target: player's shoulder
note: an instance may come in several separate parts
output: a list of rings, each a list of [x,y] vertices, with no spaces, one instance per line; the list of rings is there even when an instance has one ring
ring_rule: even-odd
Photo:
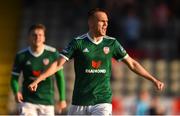
[[[116,38],[108,36],[109,35],[105,35],[104,38],[105,39],[115,41],[116,39]]]
[[[45,45],[45,50],[51,52],[56,52],[57,51],[56,48],[48,45]]]
[[[73,39],[75,40],[82,40],[86,38],[87,38],[87,34],[83,34],[83,35],[78,36]]]
[[[26,48],[20,49],[16,54],[16,58],[18,59],[22,59],[21,60],[25,58],[26,57],[28,52],[29,52],[29,48],[28,47]]]
[[[104,42],[111,44],[115,44],[117,40],[116,38],[105,35],[103,38],[104,40]]]
[[[29,49],[28,48],[24,48],[20,50],[17,52],[17,55],[23,54],[27,52],[28,52]]]

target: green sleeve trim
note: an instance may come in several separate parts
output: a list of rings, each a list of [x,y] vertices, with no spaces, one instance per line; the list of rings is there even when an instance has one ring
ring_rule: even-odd
[[[11,82],[11,87],[14,94],[14,95],[17,94],[18,90],[19,92],[19,86],[18,82],[19,76],[12,75],[11,80],[10,84]]]
[[[55,75],[56,75],[56,80],[57,86],[59,93],[60,101],[64,101],[65,99],[65,82],[63,69],[62,69],[58,71],[57,71]]]

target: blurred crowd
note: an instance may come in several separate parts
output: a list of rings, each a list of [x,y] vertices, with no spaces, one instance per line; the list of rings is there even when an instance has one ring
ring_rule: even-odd
[[[105,0],[101,1],[93,0],[76,0],[56,1],[58,0],[46,1],[48,4],[43,6],[39,4],[45,4],[43,0],[25,0],[24,5],[25,9],[34,9],[34,14],[32,18],[34,22],[39,21],[37,17],[41,17],[44,15],[44,18],[48,17],[49,19],[53,14],[58,15],[50,22],[54,22],[54,27],[60,22],[62,23],[60,29],[66,29],[71,32],[63,38],[62,36],[62,42],[67,40],[67,37],[75,37],[72,35],[77,35],[80,33],[86,32],[87,28],[86,21],[87,15],[87,11],[92,8],[98,7],[106,9],[109,13],[110,17],[109,22],[108,35],[115,37],[117,37],[124,47],[129,50],[130,53],[132,49],[137,50],[137,54],[139,53],[144,56],[155,58],[159,58],[160,57],[169,59],[170,58],[175,58],[179,57],[180,45],[180,37],[179,33],[180,27],[179,15],[180,7],[179,9],[180,2],[177,0],[145,0],[147,1],[141,0],[111,0],[113,1]],[[47,13],[44,13],[40,16],[35,12],[38,11],[38,6],[40,10],[45,7],[49,10]],[[52,25],[49,21],[44,21],[47,26]],[[169,44],[170,43],[174,46],[170,46]],[[64,47],[62,45],[58,47]],[[58,27],[55,29],[59,29]],[[144,53],[148,52],[148,54]]]

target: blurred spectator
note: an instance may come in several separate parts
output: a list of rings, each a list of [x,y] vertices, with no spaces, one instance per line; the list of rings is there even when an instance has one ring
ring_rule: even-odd
[[[124,18],[122,22],[123,30],[122,30],[127,43],[125,45],[126,48],[133,49],[137,48],[138,39],[140,38],[141,26],[140,20],[136,15],[136,13],[133,8],[130,8],[128,11],[127,15]]]
[[[115,115],[122,115],[123,113],[123,108],[122,104],[121,99],[116,97],[112,97],[112,114]]]
[[[172,114],[175,115],[180,115],[180,98],[176,98],[173,100],[172,109]]]
[[[153,8],[152,15],[152,19],[153,23],[152,21],[153,25],[152,23],[153,29],[153,34],[155,39],[161,39],[165,38],[166,31],[168,24],[169,14],[170,12],[168,7],[164,2],[160,2]]]
[[[136,115],[147,115],[148,114],[149,104],[149,94],[147,90],[143,90],[139,93],[139,97],[137,101],[136,108]]]
[[[163,109],[161,105],[159,100],[161,99],[157,96],[154,96],[151,101],[150,107],[148,113],[150,115],[164,115],[165,113],[165,109]]]

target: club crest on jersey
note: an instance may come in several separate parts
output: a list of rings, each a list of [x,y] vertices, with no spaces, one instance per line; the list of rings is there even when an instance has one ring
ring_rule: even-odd
[[[50,59],[47,58],[43,59],[43,63],[44,65],[48,65],[49,64],[49,60]]]
[[[104,47],[103,50],[105,54],[108,54],[110,50],[109,51],[109,47]]]

